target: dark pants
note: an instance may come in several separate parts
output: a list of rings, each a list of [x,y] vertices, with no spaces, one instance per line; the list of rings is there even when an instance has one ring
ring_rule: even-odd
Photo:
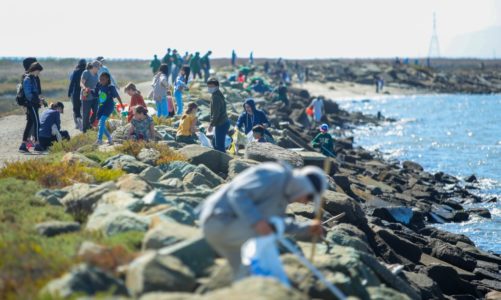
[[[82,100],[81,102],[79,93],[73,93],[72,97],[71,98],[73,109],[73,116],[76,122],[77,117],[78,118],[82,118],[81,107],[82,109]]]
[[[191,72],[191,68],[188,66],[183,66],[183,68],[185,72],[185,83],[188,83],[189,77]]]
[[[202,74],[201,70],[193,70],[193,79],[196,79],[197,78],[197,74],[199,78],[202,79]]]
[[[23,142],[28,140],[33,128],[34,139],[35,137],[35,142],[38,142],[39,140],[38,134],[40,125],[38,109],[30,105],[30,106],[27,107],[26,116],[26,120],[27,120],[25,129],[23,135]]]
[[[50,137],[40,137],[40,146],[44,149],[42,150],[46,150],[53,145],[54,142],[57,142],[57,138],[56,136],[52,136]],[[68,132],[66,131],[60,131],[61,137],[62,135],[63,140],[70,140],[70,136]]]
[[[209,67],[205,67],[204,70],[204,81],[207,82],[209,78],[210,74],[210,69]]]
[[[83,122],[83,131],[84,133],[89,129],[91,128],[97,117],[98,104],[98,100],[97,99],[93,99],[91,100],[82,100]],[[90,115],[92,110],[92,118]]]
[[[194,138],[192,137],[194,136],[176,136],[176,142],[187,144],[194,144],[196,143]]]
[[[214,149],[224,153],[226,152],[225,147],[225,141],[230,125],[230,123],[228,119],[226,122],[221,125],[217,126],[215,126],[214,139]]]

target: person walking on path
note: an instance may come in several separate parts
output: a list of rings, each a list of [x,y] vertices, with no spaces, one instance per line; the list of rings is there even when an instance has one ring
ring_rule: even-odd
[[[210,75],[210,71],[211,67],[210,60],[209,56],[212,54],[212,51],[208,51],[204,56],[203,55],[200,61],[204,74],[204,80],[206,83]]]
[[[201,68],[200,53],[198,52],[196,52],[194,56],[190,59],[189,65],[192,73],[193,75],[193,79],[196,79],[198,74],[198,76],[201,80],[202,79]]]
[[[106,122],[109,117],[113,112],[115,108],[114,100],[116,97],[122,108],[123,112],[124,108],[123,104],[116,88],[111,82],[111,76],[107,73],[102,73],[99,77],[99,82],[96,87],[94,91],[94,95],[99,98],[99,107],[97,112],[97,116],[99,120],[98,137],[96,144],[102,144],[103,134],[106,135],[109,144],[112,145],[113,143],[111,135],[106,127]]]
[[[131,124],[129,132],[129,137],[136,141],[144,140],[142,141],[150,141],[152,138],[154,141],[155,135],[154,122],[150,116],[148,116],[148,111],[146,107],[142,106],[136,106],[134,110],[135,111],[133,119],[131,120]]]
[[[127,121],[130,123],[134,115],[135,107],[140,106],[147,107],[141,93],[133,83],[128,83],[123,91],[128,94],[131,98],[129,105],[128,112]]]
[[[152,73],[155,74],[157,73],[159,68],[161,64],[161,61],[158,59],[156,54],[155,53],[154,58],[150,63],[150,68],[152,69]]]
[[[82,103],[80,98],[81,90],[80,79],[81,81],[82,73],[85,71],[87,63],[85,59],[80,59],[77,65],[72,73],[70,77],[70,82],[68,90],[68,97],[70,98],[73,108],[73,117],[76,129],[82,130],[83,126],[82,115]]]
[[[324,97],[322,96],[316,97],[318,98],[313,99],[309,107],[311,107],[313,111],[313,126],[315,127],[319,125],[317,124],[320,124],[325,113],[324,101]]]
[[[234,68],[236,65],[237,56],[235,50],[232,50],[231,60],[231,64]]]
[[[327,188],[327,181],[324,172],[317,167],[310,166],[294,170],[288,165],[268,162],[249,168],[238,175],[229,183],[207,198],[202,204],[200,222],[204,236],[208,243],[219,255],[228,260],[232,270],[234,280],[239,280],[248,275],[248,269],[241,264],[241,248],[244,243],[251,238],[273,234],[274,230],[269,222],[271,217],[283,217],[285,222],[285,232],[299,236],[322,235],[322,226],[320,220],[315,220],[308,223],[298,223],[286,217],[286,209],[289,203],[307,203],[313,201],[319,203],[321,196]]]
[[[214,78],[210,78],[207,83],[208,91],[211,95],[210,110],[210,124],[208,130],[210,133],[214,128],[214,149],[224,153],[226,152],[225,147],[225,139],[230,126],[230,122],[228,118],[226,107],[225,97],[219,89],[219,81]]]
[[[182,69],[175,81],[174,88],[174,95],[176,102],[177,110],[176,114],[178,115],[182,115],[183,113],[183,91],[188,88],[188,86],[185,82],[185,71],[186,70]]]
[[[102,76],[100,75],[107,72],[110,76],[111,80],[111,84],[118,90],[120,89],[119,86],[112,75],[112,74],[108,68],[105,64],[106,60],[101,56],[100,56],[95,59],[101,63],[101,67],[99,69],[98,76]]]
[[[187,108],[182,117],[177,131],[176,137],[176,141],[181,143],[190,144],[196,144],[195,140],[193,136],[197,130],[197,119],[196,115],[198,107],[196,103],[192,102],[188,104]]]
[[[39,132],[40,146],[43,151],[49,150],[47,149],[52,146],[54,142],[59,142],[64,139],[69,140],[70,136],[68,132],[61,129],[61,115],[64,111],[64,104],[60,102],[50,104],[50,108],[44,111],[40,119],[40,128]]]
[[[80,97],[82,104],[82,115],[83,121],[82,130],[84,133],[91,128],[95,121],[97,116],[98,104],[97,98],[92,91],[95,89],[99,80],[98,73],[101,63],[97,60],[87,65],[87,69],[83,72],[81,77],[80,84],[81,90]]]
[[[164,117],[164,118],[168,117],[168,111],[167,92],[170,86],[168,82],[168,67],[166,64],[162,64],[159,69],[156,75],[154,76],[152,85],[153,89],[153,99],[156,102],[157,114],[158,117]]]
[[[40,73],[43,69],[42,65],[38,62],[33,62],[23,77],[22,86],[22,90],[25,98],[26,120],[27,120],[22,139],[22,143],[19,149],[20,152],[25,153],[29,152],[27,144],[33,128],[35,147],[35,151],[43,151],[39,144],[39,128],[40,124],[39,117],[39,110],[44,99],[40,97],[40,93],[41,89],[38,84],[39,80],[38,78]]]

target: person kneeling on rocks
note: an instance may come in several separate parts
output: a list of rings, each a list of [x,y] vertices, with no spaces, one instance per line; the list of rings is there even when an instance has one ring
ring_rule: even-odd
[[[61,118],[60,114],[64,113],[64,104],[60,102],[50,104],[50,108],[45,111],[42,115],[40,120],[39,139],[40,150],[44,151],[51,147],[53,143],[57,141],[59,142],[64,139],[69,140],[70,136],[68,132],[61,130]]]
[[[266,141],[265,137],[264,139],[265,130],[264,126],[260,125],[255,125],[252,130],[253,134],[254,141],[260,143],[265,143]]]
[[[329,157],[335,157],[334,146],[334,140],[330,134],[329,135],[328,130],[329,128],[327,124],[323,124],[319,127],[320,133],[312,140],[312,144],[314,148],[319,148],[322,154],[323,154]]]
[[[269,222],[270,218],[274,216],[285,218],[287,205],[294,202],[307,203],[314,200],[318,203],[327,186],[326,176],[322,170],[317,167],[310,166],[294,170],[288,165],[276,163],[265,163],[249,168],[237,176],[228,184],[209,197],[202,205],[200,217],[200,222],[205,238],[217,253],[228,260],[233,272],[235,281],[241,279],[248,274],[248,269],[241,264],[241,247],[249,238],[273,234],[273,229]],[[315,220],[310,223],[297,223],[290,219],[285,219],[285,233],[301,236],[314,235],[322,235],[322,229],[320,221]]]
[[[131,124],[129,132],[129,137],[134,140],[138,141],[141,140],[148,141],[151,139],[155,140],[155,134],[154,123],[152,119],[148,114],[147,108],[140,106],[136,106],[134,110],[135,112],[130,124]]]
[[[198,108],[197,104],[193,102],[190,102],[180,121],[176,136],[176,141],[181,143],[190,144],[195,144],[196,142],[194,136],[197,131],[197,119],[196,115]]]

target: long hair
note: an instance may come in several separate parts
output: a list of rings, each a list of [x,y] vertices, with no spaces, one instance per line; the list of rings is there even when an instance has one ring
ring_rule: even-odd
[[[99,76],[101,77],[105,77],[107,80],[107,86],[111,84],[111,77],[109,73],[105,72],[104,72]]]
[[[182,117],[183,120],[186,116],[187,115],[191,114],[193,111],[193,110],[198,108],[198,105],[196,103],[192,102],[191,102],[188,104],[183,116]]]
[[[168,74],[168,72],[169,68],[167,64],[161,64],[161,66],[160,66],[157,74],[160,73],[161,73],[167,76]]]
[[[141,92],[137,89],[136,85],[132,83],[129,83],[125,86],[124,91],[126,92],[130,90],[137,93],[137,94],[141,95]]]

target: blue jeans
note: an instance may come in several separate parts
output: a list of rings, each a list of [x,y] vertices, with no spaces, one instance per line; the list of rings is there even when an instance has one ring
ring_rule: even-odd
[[[178,90],[177,89],[174,93],[175,101],[176,99],[177,109],[177,115],[182,115],[183,113],[183,104],[182,95],[182,91]]]
[[[104,116],[104,115],[100,117],[99,122],[98,137],[98,141],[102,141],[103,135],[103,133],[107,137],[109,142],[113,141],[112,140],[111,134],[109,132],[106,127],[106,120],[107,120],[109,116]]]
[[[224,153],[226,152],[225,147],[225,139],[229,129],[230,125],[230,123],[228,119],[226,122],[221,125],[217,126],[215,126],[214,139],[214,149]]]
[[[157,116],[160,117],[167,117],[168,115],[168,105],[167,98],[165,97],[161,97],[163,98],[159,101],[156,101],[157,112]]]

